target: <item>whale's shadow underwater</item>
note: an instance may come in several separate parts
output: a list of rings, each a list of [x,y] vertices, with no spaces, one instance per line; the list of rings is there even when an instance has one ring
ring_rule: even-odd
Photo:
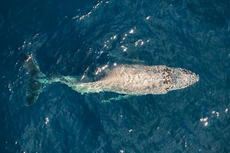
[[[20,54],[23,64],[27,71],[29,79],[26,91],[26,100],[28,106],[36,102],[42,89],[42,84],[50,84],[55,82],[59,82],[65,84],[70,87],[74,90],[83,94],[86,93],[97,93],[106,91],[107,92],[113,92],[121,94],[125,94],[126,97],[130,95],[135,95],[158,94],[165,94],[169,91],[181,89],[189,86],[199,81],[199,76],[194,73],[190,71],[185,69],[179,68],[168,67],[164,65],[149,66],[139,65],[126,65],[128,64],[114,66],[108,73],[108,74],[97,81],[91,82],[82,82],[77,79],[77,77],[66,76],[52,77],[48,77],[41,72],[37,64],[33,61],[32,56],[29,56],[23,52]]]

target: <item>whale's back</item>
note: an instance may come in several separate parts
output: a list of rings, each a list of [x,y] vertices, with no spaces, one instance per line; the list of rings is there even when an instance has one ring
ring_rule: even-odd
[[[134,94],[138,95],[153,94],[164,94],[169,91],[184,88],[188,86],[193,84],[199,80],[199,76],[192,72],[191,71],[179,68],[170,68],[166,66],[162,65],[154,66],[132,65],[120,65],[113,68],[108,75],[100,80],[95,82],[91,82],[87,83],[77,84],[76,90],[82,90],[79,92],[96,92],[107,91],[119,93],[124,94]]]

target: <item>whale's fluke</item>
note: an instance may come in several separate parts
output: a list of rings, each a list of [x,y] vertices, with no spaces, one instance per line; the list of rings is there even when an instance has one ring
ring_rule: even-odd
[[[31,104],[35,103],[40,93],[41,89],[41,84],[38,79],[41,77],[44,77],[44,74],[40,72],[39,68],[34,62],[31,56],[26,55],[23,51],[21,54],[20,52],[21,59],[23,62],[23,66],[26,68],[27,72],[29,78],[26,91],[26,96],[27,106],[31,105]]]
[[[35,103],[40,93],[41,85],[41,83],[35,79],[31,78],[30,77],[28,84],[26,92],[26,96],[27,106],[31,105],[31,104]]]

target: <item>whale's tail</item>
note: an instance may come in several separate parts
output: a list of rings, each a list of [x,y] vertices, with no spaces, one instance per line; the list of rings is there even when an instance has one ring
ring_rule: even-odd
[[[26,91],[26,98],[27,106],[31,105],[31,104],[35,103],[40,93],[42,88],[41,89],[42,85],[41,80],[47,80],[45,76],[40,70],[38,66],[36,65],[31,56],[29,56],[23,52],[21,53],[20,54],[21,58],[23,62],[23,66],[26,68],[27,72],[29,78]]]

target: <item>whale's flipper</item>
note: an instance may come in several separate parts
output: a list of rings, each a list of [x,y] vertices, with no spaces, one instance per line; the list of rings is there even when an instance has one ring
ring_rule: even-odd
[[[41,91],[41,84],[39,80],[40,79],[45,76],[40,70],[39,68],[34,62],[31,56],[26,55],[23,51],[22,53],[20,53],[21,58],[23,62],[23,66],[26,68],[27,72],[29,78],[27,87],[26,92],[26,96],[27,106],[31,105],[31,104],[35,103]]]
[[[135,95],[119,95],[119,96],[114,98],[114,97],[107,100],[103,100],[100,102],[105,103],[110,102],[114,100],[116,101],[117,100],[121,100],[129,98],[132,96],[137,96]]]

